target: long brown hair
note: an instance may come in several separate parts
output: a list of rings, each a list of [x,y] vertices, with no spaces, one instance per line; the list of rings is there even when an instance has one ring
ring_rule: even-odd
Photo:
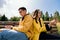
[[[35,19],[36,23],[39,23],[37,22],[38,12],[41,10],[37,9],[33,12],[35,13],[32,15],[36,17],[32,19]],[[40,19],[39,17],[39,21],[40,23]]]

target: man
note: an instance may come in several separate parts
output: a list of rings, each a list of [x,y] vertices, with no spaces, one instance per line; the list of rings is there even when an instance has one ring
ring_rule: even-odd
[[[11,29],[12,28],[13,30],[16,30],[17,32],[22,32],[22,33],[20,33],[20,36],[19,36],[19,33],[18,34],[19,37],[21,38],[19,40],[26,40],[26,39],[24,39],[26,36],[23,36],[23,34],[22,33],[26,34],[29,39],[29,40],[31,40],[32,35],[33,36],[33,33],[32,30],[33,30],[33,25],[32,24],[33,23],[33,18],[29,14],[27,14],[27,9],[25,7],[20,7],[18,10],[20,14],[22,16],[22,20],[20,20],[19,25],[18,27],[5,26],[5,28],[8,28]],[[11,35],[11,32],[10,33],[6,31],[7,32],[6,35],[7,35],[7,33]],[[12,32],[12,34],[15,32]],[[13,38],[10,38],[13,39]],[[5,33],[4,33],[5,34]],[[17,34],[16,34],[17,35]],[[22,34],[22,35],[21,35]],[[9,36],[9,35],[8,35]],[[22,37],[21,37],[22,36]],[[17,37],[18,38],[18,37]],[[15,40],[15,39],[14,39]],[[16,40],[17,40],[17,39]]]
[[[22,17],[22,20],[20,20],[19,25],[18,27],[13,27],[13,29],[19,31],[20,32],[24,32],[28,37],[28,38],[32,37],[33,31],[32,33],[33,29],[33,24],[32,26],[33,22],[33,18],[28,14],[27,15],[27,11],[25,7],[22,7],[18,9],[19,12]]]
[[[33,27],[32,22],[33,24],[33,18],[28,14],[27,13],[27,9],[24,7],[22,7],[18,9],[19,12],[22,17],[22,18],[19,23],[19,26],[17,27],[13,27],[11,28],[20,32],[24,32],[28,37],[29,38],[32,36],[33,32],[32,33]]]

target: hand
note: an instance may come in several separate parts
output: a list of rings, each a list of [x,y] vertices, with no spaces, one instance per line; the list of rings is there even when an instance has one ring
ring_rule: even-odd
[[[52,20],[50,23],[50,24],[55,25],[57,23],[56,20]]]
[[[0,30],[1,33],[3,31],[1,30]]]
[[[6,29],[10,29],[14,26],[9,25],[6,25],[5,27]]]

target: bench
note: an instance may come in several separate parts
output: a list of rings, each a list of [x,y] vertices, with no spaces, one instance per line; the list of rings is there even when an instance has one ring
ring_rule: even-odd
[[[10,25],[15,26],[19,25],[19,22],[17,21],[0,21],[0,28],[4,28],[5,25]],[[57,34],[57,27],[55,26],[53,26],[51,30],[52,31],[50,31],[46,33]],[[45,24],[49,24],[49,21],[44,21]]]

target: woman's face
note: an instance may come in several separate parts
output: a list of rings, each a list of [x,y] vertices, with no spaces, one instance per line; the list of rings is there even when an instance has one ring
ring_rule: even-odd
[[[40,13],[42,12],[38,11],[38,17],[40,18],[42,14]]]

